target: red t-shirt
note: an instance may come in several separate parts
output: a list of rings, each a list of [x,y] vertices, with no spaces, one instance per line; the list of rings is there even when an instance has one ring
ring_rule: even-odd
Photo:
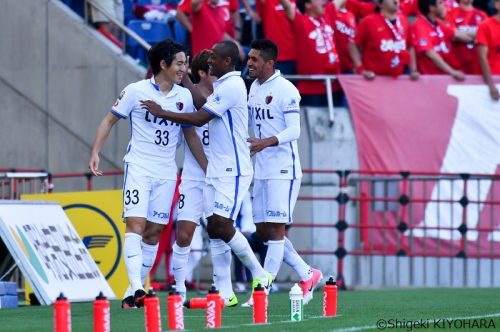
[[[222,11],[220,8],[217,10],[221,10],[221,15],[223,16],[225,23],[225,30],[231,37],[235,37],[235,30],[232,22],[231,13],[239,10],[239,5],[238,0],[220,0],[216,6],[217,7],[222,7]],[[191,8],[191,0],[182,0],[178,5],[177,9],[189,15],[192,15]],[[207,0],[202,3],[205,4],[209,4],[208,0]]]
[[[192,53],[193,55],[198,53],[204,49],[211,49],[214,45],[214,44],[223,40],[224,32],[226,32],[226,22],[224,18],[227,12],[227,8],[220,6],[212,7],[207,1],[203,2],[199,11],[195,13],[191,13],[191,18],[193,30],[192,31]]]
[[[340,71],[343,72],[353,71],[353,65],[348,46],[350,41],[354,40],[356,33],[356,19],[353,13],[344,8],[337,10],[333,2],[329,2],[325,8],[325,16],[327,16],[333,24],[334,32],[334,38],[335,46],[339,56]]]
[[[265,37],[275,42],[278,47],[278,61],[292,61],[296,60],[296,55],[294,38],[293,33],[293,26],[291,21],[287,18],[283,7],[278,0],[267,0],[263,3],[259,0],[257,0],[257,11],[262,19],[263,29]],[[291,0],[292,3],[295,7],[295,0]]]
[[[406,16],[417,15],[419,14],[418,4],[418,0],[401,0],[400,3],[400,12],[404,15]]]
[[[487,57],[491,72],[494,75],[500,75],[500,21],[495,17],[491,17],[480,24],[478,30],[476,40],[477,44],[485,45],[488,49]]]
[[[360,19],[364,17],[374,13],[375,11],[376,5],[372,2],[365,2],[357,0],[347,0],[345,6],[348,10],[354,14],[356,18]]]
[[[302,14],[297,11],[294,20],[294,29],[296,45],[300,45],[297,49],[297,70],[298,74],[338,74],[339,68],[339,61],[334,42],[334,31],[328,18],[324,16],[317,18]],[[298,81],[298,88],[301,94],[308,95],[326,94],[326,87],[324,81]]]
[[[421,74],[446,74],[434,64],[431,59],[426,56],[425,52],[429,50],[433,50],[443,58],[443,60],[450,64],[451,50],[451,41],[454,35],[455,31],[444,22],[440,20],[437,20],[436,24],[431,23],[426,17],[420,15],[414,23],[412,30],[412,42],[415,48],[418,69]]]
[[[477,50],[474,43],[453,42],[452,45],[452,57],[451,59],[453,67],[459,69],[468,74],[480,74]],[[476,32],[479,24],[487,19],[487,15],[480,10],[473,8],[470,10],[465,10],[460,7],[458,7],[451,10],[451,12],[447,14],[446,18],[448,22],[458,30]]]
[[[411,44],[411,36],[408,23],[404,15],[398,15],[395,22],[391,22],[379,13],[375,13],[364,18],[359,25],[356,34],[356,43],[362,50],[362,62],[366,70],[370,70],[379,75],[402,75],[405,65],[409,64],[409,54],[407,49]]]

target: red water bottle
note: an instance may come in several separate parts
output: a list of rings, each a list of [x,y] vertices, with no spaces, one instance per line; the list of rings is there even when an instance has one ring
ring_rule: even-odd
[[[335,317],[337,313],[337,286],[335,281],[333,277],[330,277],[326,283],[324,289],[323,312],[323,316]]]
[[[54,304],[54,332],[71,332],[71,307],[70,303],[64,295],[61,292],[59,296],[56,300]]]
[[[254,303],[253,308],[253,323],[267,323],[267,307],[268,303],[267,299],[267,295],[264,289],[260,283],[255,288],[253,294],[253,299]]]
[[[216,288],[213,284],[207,295],[206,314],[206,328],[220,328],[222,325],[222,313],[223,301],[219,294],[218,290]]]
[[[108,300],[101,291],[94,301],[94,332],[110,332],[110,305]]]
[[[162,332],[161,323],[160,302],[158,297],[152,289],[150,289],[144,300],[144,304],[145,326],[146,332]]]
[[[184,302],[184,306],[189,309],[206,309],[207,307],[207,298],[192,298],[189,300],[187,300]]]
[[[176,290],[175,286],[172,286],[172,290],[170,292],[167,300],[168,312],[169,330],[184,330],[184,322],[183,307],[182,298]]]

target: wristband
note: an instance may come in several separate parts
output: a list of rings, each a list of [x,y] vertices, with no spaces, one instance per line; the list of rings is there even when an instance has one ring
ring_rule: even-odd
[[[355,72],[359,74],[360,74],[365,71],[365,67],[363,65],[359,65],[359,66],[355,68]]]

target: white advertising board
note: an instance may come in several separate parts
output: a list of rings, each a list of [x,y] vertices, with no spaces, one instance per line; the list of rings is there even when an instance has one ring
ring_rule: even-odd
[[[52,304],[61,292],[71,301],[92,301],[102,291],[105,296],[111,299],[117,298],[89,253],[61,206],[53,202],[33,202],[6,200],[0,200],[0,235],[24,276],[28,280],[41,304],[46,305]]]

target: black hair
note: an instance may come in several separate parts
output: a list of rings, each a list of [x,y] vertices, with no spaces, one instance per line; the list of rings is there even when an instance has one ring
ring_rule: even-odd
[[[296,3],[296,5],[300,12],[303,14],[305,13],[305,7],[306,3],[310,3],[312,1],[310,0],[297,0]]]
[[[161,70],[160,63],[163,59],[165,61],[168,67],[170,67],[175,58],[177,53],[186,51],[184,46],[176,42],[171,39],[166,39],[156,44],[149,49],[147,54],[148,60],[152,69],[153,75],[158,74]]]
[[[254,49],[260,51],[260,54],[265,61],[272,60],[277,61],[278,55],[278,48],[276,44],[272,41],[268,39],[259,39],[251,42],[251,46],[250,44],[251,49]]]
[[[208,63],[208,59],[211,55],[213,51],[206,49],[204,49],[195,55],[192,61],[191,68],[191,75],[193,76],[194,82],[194,83],[198,83],[199,82],[201,78],[198,72],[200,70],[206,73],[208,73],[209,69]]]
[[[239,59],[239,50],[237,45],[234,41],[227,40],[216,43],[216,46],[220,46],[220,55],[224,58],[228,57],[232,60],[231,61],[230,65],[235,66]]]
[[[422,15],[426,16],[429,14],[430,10],[430,6],[434,6],[437,7],[437,0],[418,0],[418,8]]]

